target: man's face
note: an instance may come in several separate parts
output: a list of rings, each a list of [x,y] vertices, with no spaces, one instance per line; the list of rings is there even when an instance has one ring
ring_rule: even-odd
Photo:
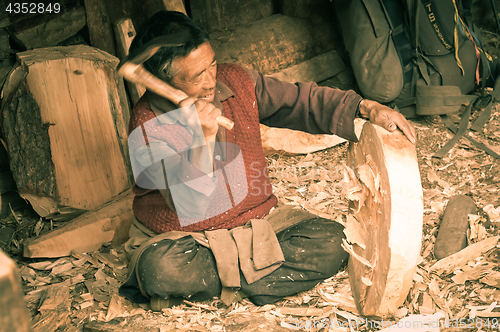
[[[189,97],[193,97],[199,99],[203,99],[209,102],[213,102],[216,82],[216,65],[215,54],[209,42],[205,42],[186,56],[184,57],[176,57],[172,62],[172,70],[176,74],[170,83],[174,87],[181,90],[186,93]]]

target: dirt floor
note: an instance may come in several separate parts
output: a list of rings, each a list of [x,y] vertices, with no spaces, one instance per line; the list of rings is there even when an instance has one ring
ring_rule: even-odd
[[[302,329],[310,331],[327,331],[332,324],[340,331],[365,331],[380,330],[381,322],[368,321],[359,315],[350,292],[348,276],[345,268],[335,276],[318,285],[314,289],[283,300],[273,305],[258,307],[243,299],[227,307],[217,298],[201,303],[188,302],[159,312],[152,312],[148,306],[138,306],[117,295],[117,287],[125,280],[127,260],[122,248],[103,247],[100,251],[86,254],[76,253],[71,257],[50,260],[22,258],[19,254],[23,242],[17,237],[8,250],[19,265],[23,282],[23,288],[35,331],[82,331],[86,323],[86,331],[287,331],[291,329]],[[478,214],[470,216],[469,236],[471,244],[500,234],[500,161],[478,149],[465,136],[442,160],[431,156],[453,136],[438,116],[429,116],[411,121],[418,134],[417,152],[424,198],[424,213],[421,258],[410,292],[405,303],[397,312],[391,323],[410,321],[432,321],[445,316],[448,320],[441,320],[443,330],[454,331],[463,328],[486,331],[499,329],[500,315],[500,249],[495,244],[450,271],[431,271],[431,267],[437,261],[433,253],[434,242],[439,231],[439,225],[448,200],[454,195],[463,194],[470,196],[478,208]],[[343,174],[340,165],[346,157],[347,143],[326,150],[302,156],[284,156],[274,155],[267,158],[271,180],[280,204],[297,204],[335,220],[345,218],[348,204],[341,196]],[[468,131],[467,136],[489,145],[496,153],[500,154],[500,105],[495,101],[490,120],[481,132]],[[20,227],[27,237],[51,227],[50,222],[24,221],[22,216],[10,216],[0,221],[4,225],[27,223],[25,227]],[[492,35],[486,45],[494,50],[499,42],[498,35]],[[461,113],[450,116],[452,120],[458,123]],[[112,324],[115,329],[104,330],[104,324]],[[475,110],[471,118],[476,118],[481,111]]]

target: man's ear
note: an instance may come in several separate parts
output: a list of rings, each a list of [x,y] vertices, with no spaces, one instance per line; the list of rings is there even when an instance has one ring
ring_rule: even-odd
[[[165,79],[164,79],[168,84],[172,85],[173,81],[175,78],[179,73],[179,66],[178,66],[175,58],[170,61],[164,64],[162,68],[162,72],[164,75]]]

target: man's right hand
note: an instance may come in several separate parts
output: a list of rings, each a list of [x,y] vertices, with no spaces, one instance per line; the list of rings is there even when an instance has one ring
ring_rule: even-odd
[[[179,103],[179,107],[184,107],[189,106],[194,104],[196,108],[205,138],[207,142],[211,142],[215,141],[215,137],[217,133],[219,127],[216,118],[223,113],[219,109],[209,102],[200,99],[196,99],[192,97],[188,97]]]

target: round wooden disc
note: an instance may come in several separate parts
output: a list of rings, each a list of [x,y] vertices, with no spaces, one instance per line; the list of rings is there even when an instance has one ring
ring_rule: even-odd
[[[394,312],[402,305],[410,289],[420,253],[423,217],[423,200],[421,183],[415,147],[400,131],[390,132],[366,121],[358,143],[350,143],[348,151],[348,165],[354,172],[365,192],[363,199],[350,202],[348,221],[358,227],[364,239],[364,243],[358,244],[352,243],[349,261],[349,274],[352,293],[359,311],[362,315],[384,317],[393,316]]]

